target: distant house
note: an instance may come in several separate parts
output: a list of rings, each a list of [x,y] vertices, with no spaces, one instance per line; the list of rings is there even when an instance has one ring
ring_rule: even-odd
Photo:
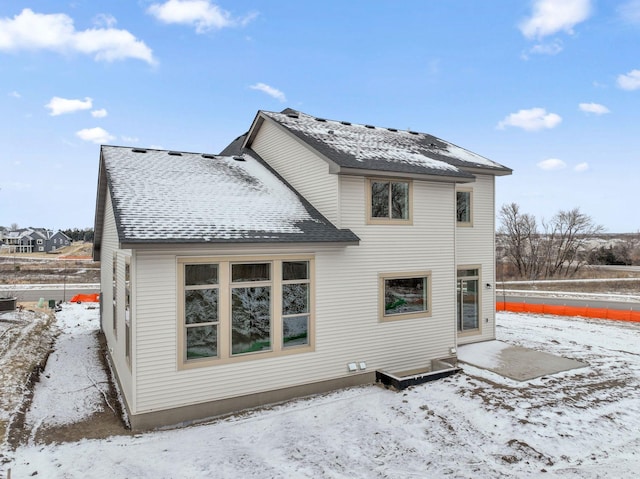
[[[218,155],[107,146],[101,148],[95,224],[94,260],[101,261],[101,324],[133,429],[141,429],[203,418],[299,396],[376,381],[376,373],[401,376],[429,369],[436,360],[454,364],[457,345],[495,338],[494,177],[512,173],[510,169],[431,135],[323,119],[288,109],[280,113],[259,111],[249,130]]]
[[[60,231],[54,233],[50,230],[39,228],[27,228],[13,231],[4,232],[0,239],[6,250],[19,253],[46,252],[52,252],[62,247],[70,245],[72,241],[67,235]]]

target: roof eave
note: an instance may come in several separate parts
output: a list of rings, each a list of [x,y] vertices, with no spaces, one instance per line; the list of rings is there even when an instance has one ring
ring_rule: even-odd
[[[266,246],[294,248],[317,248],[322,247],[337,248],[341,248],[349,246],[358,246],[360,242],[359,238],[355,237],[358,239],[339,241],[290,241],[274,240],[256,241],[255,239],[249,240],[221,240],[215,241],[162,239],[154,240],[150,239],[144,240],[126,240],[121,243],[121,249],[152,250],[164,250],[169,249],[173,251],[192,251],[194,247],[205,248],[228,249],[241,247],[246,248],[256,247],[257,248],[263,248]]]
[[[359,168],[336,167],[331,173],[348,176],[383,177],[405,178],[429,181],[456,183],[468,183],[473,182],[477,179],[472,175],[463,175],[459,176],[455,175],[441,175],[422,173],[401,172],[389,170],[379,170]]]
[[[477,174],[499,176],[507,176],[512,174],[513,170],[509,168],[505,167],[497,168],[473,167],[461,167],[461,171],[462,170],[471,174]]]

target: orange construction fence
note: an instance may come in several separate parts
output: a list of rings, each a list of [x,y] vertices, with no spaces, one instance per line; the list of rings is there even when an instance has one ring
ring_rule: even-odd
[[[567,316],[579,316],[593,318],[615,320],[636,322],[640,322],[640,311],[602,308],[594,308],[583,306],[550,305],[542,304],[532,304],[516,302],[504,302],[500,301],[496,303],[496,311],[504,311],[528,313]]]
[[[70,302],[78,303],[85,302],[99,302],[99,293],[95,293],[97,294],[78,294],[71,298]]]

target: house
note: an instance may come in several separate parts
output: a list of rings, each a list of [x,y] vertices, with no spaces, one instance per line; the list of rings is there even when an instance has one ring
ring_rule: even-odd
[[[427,371],[436,361],[454,363],[458,344],[495,339],[494,177],[511,174],[511,169],[428,134],[321,119],[288,108],[281,113],[258,111],[248,132],[234,141],[219,155],[108,146],[101,147],[95,222],[94,260],[101,261],[101,325],[133,430],[186,422],[291,398],[375,381],[377,373],[404,376],[414,371]]]
[[[69,245],[73,242],[70,237],[61,231],[57,231],[56,233],[50,234],[46,241],[45,248],[45,252],[53,252],[59,249]],[[51,233],[51,231],[48,232]]]
[[[70,245],[72,241],[66,234],[61,231],[54,233],[50,230],[42,228],[28,228],[5,232],[1,239],[5,246],[10,251],[20,253],[45,252],[52,252],[62,247]]]

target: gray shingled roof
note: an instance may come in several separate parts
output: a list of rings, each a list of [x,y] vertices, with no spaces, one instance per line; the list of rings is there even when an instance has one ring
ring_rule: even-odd
[[[480,172],[497,175],[511,174],[511,169],[438,138],[428,134],[322,119],[291,109],[287,109],[280,113],[261,111],[260,114],[276,122],[343,169],[380,171],[433,176],[464,180],[474,179],[471,172]]]
[[[348,230],[339,230],[302,198],[263,162],[255,153],[245,152],[239,156],[223,156],[110,146],[101,146],[102,169],[111,195],[120,242],[125,243],[149,243],[168,242],[172,243],[269,242],[358,242],[357,236]]]

